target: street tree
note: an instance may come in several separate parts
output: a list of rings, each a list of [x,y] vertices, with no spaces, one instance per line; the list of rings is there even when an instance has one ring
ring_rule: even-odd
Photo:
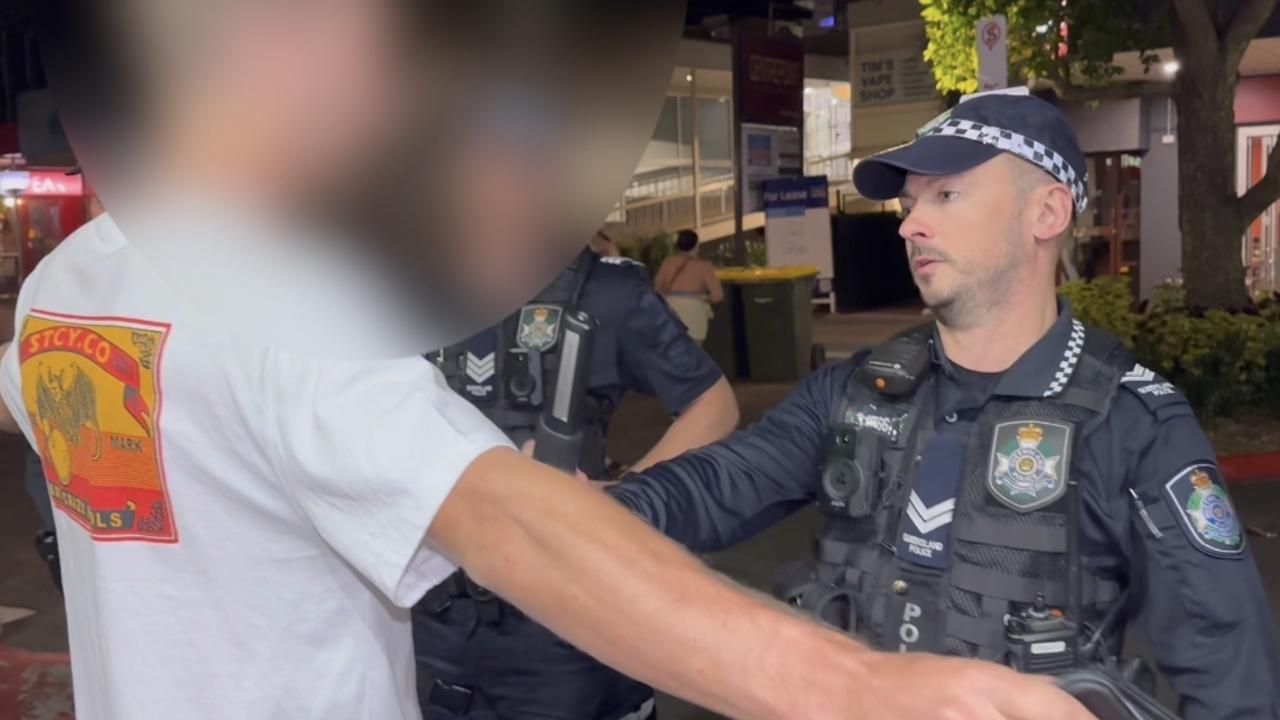
[[[1001,14],[1007,16],[1010,80],[1051,89],[1059,98],[1069,101],[1170,93],[1178,109],[1179,207],[1182,271],[1189,303],[1202,307],[1235,308],[1248,303],[1239,243],[1248,225],[1280,198],[1280,143],[1269,157],[1266,176],[1241,196],[1236,193],[1234,99],[1243,55],[1277,5],[1277,0],[1026,0],[1013,3],[990,0],[920,0],[928,39],[925,57],[932,65],[938,88],[944,92],[973,92],[977,87],[976,21],[986,15]],[[1116,53],[1136,50],[1148,70],[1159,59],[1179,62],[1174,81],[1116,82],[1120,72],[1113,60]],[[1153,50],[1170,47],[1174,58],[1160,58]]]

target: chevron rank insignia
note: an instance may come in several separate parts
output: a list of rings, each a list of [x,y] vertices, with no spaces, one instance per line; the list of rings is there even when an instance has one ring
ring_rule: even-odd
[[[554,346],[558,337],[558,331],[562,315],[562,309],[556,305],[538,304],[530,304],[521,309],[518,322],[516,344],[525,351],[545,352]]]
[[[1151,370],[1146,368],[1140,364],[1135,364],[1133,368],[1122,377],[1121,384],[1129,384],[1136,394],[1153,397],[1161,397],[1176,394],[1178,389]]]
[[[464,361],[463,391],[466,397],[474,404],[482,407],[492,404],[496,399],[496,352],[497,340],[493,331],[483,332],[469,340],[466,346]]]
[[[1155,372],[1140,364],[1136,364],[1121,377],[1120,387],[1134,394],[1156,417],[1157,421],[1163,421],[1174,415],[1192,413],[1191,408],[1185,397],[1177,387]]]
[[[1019,512],[1031,512],[1045,507],[1055,502],[1065,494],[1068,476],[1072,428],[1067,425],[1036,420],[1020,420],[996,424],[993,436],[987,481],[988,491],[1002,504]]]

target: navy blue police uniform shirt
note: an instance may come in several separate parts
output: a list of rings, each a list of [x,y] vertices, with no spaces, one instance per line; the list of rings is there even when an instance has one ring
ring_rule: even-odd
[[[1185,398],[1161,378],[1140,366],[1127,373],[1104,421],[1075,442],[1084,444],[1074,456],[1071,471],[1080,484],[1083,509],[1081,526],[1083,562],[1095,573],[1131,587],[1135,622],[1152,646],[1154,661],[1182,697],[1182,716],[1191,720],[1276,717],[1277,660],[1271,615],[1256,567],[1225,494],[1212,450]],[[722,441],[658,465],[608,490],[611,495],[669,536],[697,552],[714,552],[744,541],[817,498],[825,432],[863,355],[815,371],[762,420]],[[934,342],[931,384],[919,390],[936,392],[933,413],[938,466],[959,462],[948,440],[965,437],[987,397],[1042,398],[1053,383],[1072,333],[1070,314],[1065,305],[1049,332],[1005,373],[985,376],[951,365]],[[913,488],[932,495],[915,499],[928,518],[942,498],[954,497],[954,487],[920,488],[928,459],[923,457]],[[899,557],[910,550],[899,540]]]
[[[685,327],[663,299],[653,290],[649,274],[643,265],[625,258],[597,258],[579,301],[579,308],[598,321],[587,385],[591,395],[607,398],[613,408],[617,408],[628,390],[656,397],[669,414],[676,415],[683,411],[722,377],[720,368],[689,336]]]

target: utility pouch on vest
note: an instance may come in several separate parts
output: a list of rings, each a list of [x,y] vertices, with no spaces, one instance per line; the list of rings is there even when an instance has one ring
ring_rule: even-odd
[[[893,632],[892,637],[879,639],[879,646],[885,649],[893,649],[899,652],[941,652],[944,634],[942,606],[939,596],[942,579],[940,575],[928,572],[916,572],[901,568],[895,573],[898,577],[891,584],[892,594],[888,595],[886,624],[881,632]]]

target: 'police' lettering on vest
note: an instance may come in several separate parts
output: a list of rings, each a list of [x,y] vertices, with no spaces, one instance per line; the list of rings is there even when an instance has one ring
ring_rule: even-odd
[[[920,633],[919,628],[912,622],[923,615],[922,607],[914,603],[908,602],[904,604],[902,619],[898,634],[901,641],[899,645],[899,652],[908,652],[914,644],[919,641]]]

